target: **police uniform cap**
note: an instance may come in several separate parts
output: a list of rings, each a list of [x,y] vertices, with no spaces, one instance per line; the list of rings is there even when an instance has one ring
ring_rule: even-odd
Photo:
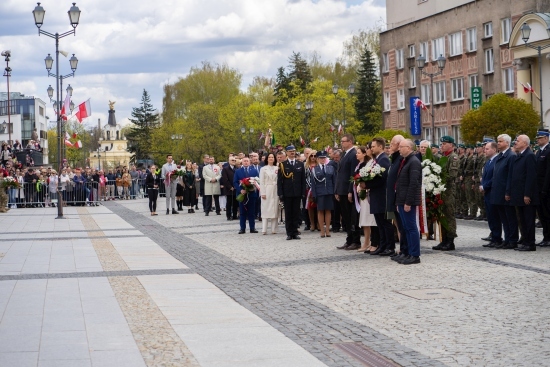
[[[326,158],[327,156],[327,152],[324,150],[317,152],[315,155],[316,158]]]
[[[536,139],[544,137],[550,137],[550,133],[547,129],[543,129],[538,131],[536,137],[535,137]]]
[[[294,151],[296,150],[295,146],[291,144],[292,145],[288,145],[285,149],[287,151]]]

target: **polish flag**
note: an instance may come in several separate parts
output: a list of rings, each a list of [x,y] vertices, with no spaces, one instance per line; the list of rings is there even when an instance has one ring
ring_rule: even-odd
[[[314,143],[318,142],[319,138],[320,137],[316,137],[312,142]]]
[[[419,107],[423,110],[427,110],[427,108],[423,101],[421,99],[417,98],[414,102],[415,106],[418,107]]]
[[[90,116],[91,116],[91,108],[90,99],[88,99],[88,100],[82,103],[78,106],[78,112],[76,112],[76,117],[81,124],[82,120]]]
[[[67,119],[67,111],[71,110],[70,109],[70,95],[67,93],[66,97],[63,104],[60,115],[62,119],[66,121]]]
[[[74,145],[67,139],[65,139],[65,145],[68,147],[74,147]]]
[[[343,126],[341,123],[338,127],[338,134],[342,134],[343,130]]]
[[[336,128],[331,124],[330,125],[330,132],[334,132]]]
[[[535,91],[533,87],[528,83],[525,83],[525,84],[520,81],[518,82],[523,86],[525,94],[526,93],[534,93]]]
[[[68,132],[66,132],[65,135],[65,140],[69,140],[70,138],[70,136]]]
[[[303,147],[305,144],[305,143],[304,139],[300,136],[300,142]]]
[[[82,144],[80,140],[78,140],[74,145],[75,147],[80,149],[81,147],[82,149]]]
[[[72,135],[72,138],[75,139],[76,139],[78,135],[75,131]]]

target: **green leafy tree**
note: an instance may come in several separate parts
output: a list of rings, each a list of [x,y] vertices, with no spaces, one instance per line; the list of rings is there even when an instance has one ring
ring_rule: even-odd
[[[302,57],[300,53],[293,52],[289,59],[289,69],[288,78],[292,81],[298,86],[301,91],[306,91],[309,83],[313,81],[311,71],[306,60]]]
[[[520,99],[508,97],[505,93],[500,93],[493,96],[482,104],[480,108],[468,111],[462,118],[461,127],[461,135],[464,141],[468,143],[474,143],[481,140],[485,135],[495,137],[501,134],[507,134],[513,137],[519,134],[525,134],[532,137],[535,135],[541,118],[531,105]]]
[[[290,88],[290,78],[286,73],[285,68],[281,66],[278,68],[277,73],[275,79],[274,94],[273,92],[274,99],[272,105],[279,103],[284,103],[288,102],[288,92]]]
[[[376,131],[381,127],[382,114],[380,110],[381,103],[379,96],[381,93],[379,80],[376,74],[376,68],[373,60],[371,51],[366,46],[361,57],[358,73],[358,80],[356,92],[355,108],[358,120],[362,122],[362,132],[366,134],[371,134]]]
[[[154,130],[158,123],[158,115],[155,111],[151,102],[148,92],[144,89],[142,94],[141,105],[132,109],[132,118],[129,120],[134,124],[128,132],[126,136],[128,140],[128,150],[133,154],[130,160],[134,162],[138,159],[148,159],[151,151],[151,132]]]

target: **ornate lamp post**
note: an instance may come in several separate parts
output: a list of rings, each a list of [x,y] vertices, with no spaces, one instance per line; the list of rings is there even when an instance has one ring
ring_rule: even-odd
[[[544,128],[543,113],[543,102],[542,73],[542,50],[550,47],[550,44],[544,45],[535,46],[527,43],[530,37],[531,29],[527,23],[523,23],[520,29],[522,34],[522,39],[525,44],[525,46],[536,50],[538,54],[539,78],[539,83],[540,93],[539,97],[540,105],[540,128],[542,129]],[[550,25],[547,29],[548,36],[550,39]]]
[[[345,132],[346,120],[346,116],[345,103],[347,98],[343,97],[338,97],[338,93],[339,89],[338,85],[334,84],[332,88],[332,91],[336,98],[340,99],[342,101],[343,105],[343,120],[342,122],[343,132]],[[349,98],[354,95],[355,89],[355,87],[353,83],[348,86],[347,92],[348,91]]]
[[[3,76],[5,76],[7,81],[7,104],[8,126],[8,135],[9,133],[8,144],[10,145],[12,144],[11,133],[12,133],[11,122],[10,99],[9,78],[10,80],[12,69],[9,67],[9,63],[11,55],[11,51],[7,50],[1,53],[2,56],[5,56],[6,65]]]
[[[313,108],[313,102],[308,100],[305,104],[305,109],[306,110],[302,111],[302,106],[301,102],[297,102],[296,105],[296,110],[300,113],[304,114],[304,122],[305,128],[304,137],[306,144],[306,146],[309,146],[309,130],[308,121],[311,111]]]
[[[435,73],[428,73],[423,70],[425,66],[426,60],[424,56],[420,55],[416,60],[417,66],[422,74],[430,77],[430,101],[431,111],[432,131],[431,136],[432,134],[432,145],[435,144],[435,120],[433,100],[433,79],[434,77],[442,74],[446,63],[446,58],[441,55],[437,60],[437,64],[439,69],[439,71]]]
[[[69,31],[60,34],[58,33],[52,34],[41,29],[44,21],[45,13],[44,9],[39,2],[33,11],[34,20],[37,27],[39,36],[42,34],[55,39],[56,55],[56,74],[49,73],[53,65],[53,59],[49,54],[45,60],[48,76],[52,76],[56,78],[56,97],[58,111],[61,110],[59,105],[61,98],[62,80],[69,76],[73,76],[77,67],[78,61],[74,54],[69,61],[72,69],[73,73],[66,76],[60,76],[59,71],[59,39],[72,34],[76,35],[76,27],[79,25],[80,11],[75,2],[68,12],[70,23],[73,29]],[[62,144],[62,127],[60,113],[58,112],[57,116],[58,160],[59,168],[58,172],[62,172],[62,151],[64,144]],[[58,209],[58,215],[56,219],[63,219],[63,207],[61,198],[59,198],[57,207]],[[58,192],[62,191],[61,181],[58,179]],[[50,94],[51,85],[48,89],[48,96],[53,96],[53,89]]]

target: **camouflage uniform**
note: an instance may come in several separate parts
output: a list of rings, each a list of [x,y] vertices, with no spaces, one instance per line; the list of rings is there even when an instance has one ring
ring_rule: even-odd
[[[453,152],[448,155],[448,160],[444,169],[446,173],[446,189],[442,195],[442,199],[444,202],[443,211],[448,224],[448,230],[443,228],[443,237],[451,240],[457,237],[456,229],[455,208],[456,184],[455,186],[456,179],[459,175],[459,171],[460,161],[458,155]]]
[[[473,154],[467,158],[466,166],[464,172],[464,178],[463,180],[466,199],[468,209],[467,214],[469,219],[476,218],[478,210],[477,205],[474,189],[472,187],[474,184],[474,180],[473,180],[475,164],[477,156]]]
[[[456,180],[456,203],[457,212],[461,218],[467,215],[468,209],[464,190],[463,185],[463,181],[459,177],[464,175],[464,171],[467,159],[467,155],[463,154],[459,156],[459,173]]]
[[[475,193],[477,204],[480,210],[480,219],[486,218],[486,213],[484,201],[484,195],[479,189],[481,181],[483,168],[487,160],[485,154],[479,154],[477,158],[476,167],[474,174],[475,179],[474,181],[475,189]]]

